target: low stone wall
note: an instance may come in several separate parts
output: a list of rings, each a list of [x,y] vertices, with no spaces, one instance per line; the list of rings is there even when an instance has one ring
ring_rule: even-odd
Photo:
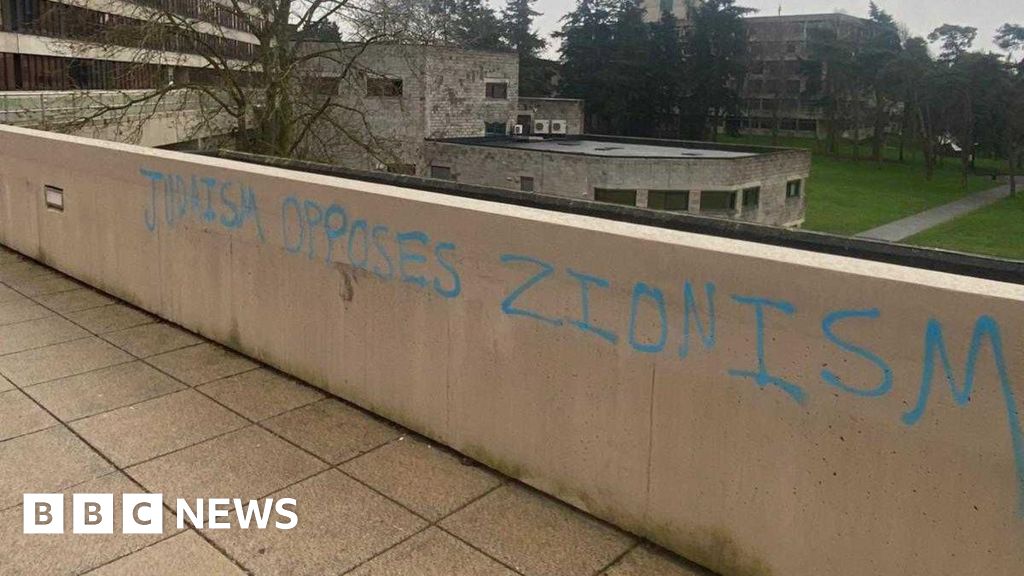
[[[1024,374],[1024,286],[746,242],[174,153],[0,127],[0,242],[126,300],[375,411],[565,500],[729,575],[1019,574],[1024,561],[1024,449],[1020,419]],[[63,188],[64,212],[44,207],[43,186]]]

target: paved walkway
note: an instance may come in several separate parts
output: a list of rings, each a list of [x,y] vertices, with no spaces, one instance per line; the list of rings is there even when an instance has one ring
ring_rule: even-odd
[[[0,543],[0,574],[204,574],[344,574],[362,576],[694,576],[706,572],[632,536],[348,404],[131,307],[5,249],[0,249]],[[22,494],[58,492],[71,493],[114,493],[118,509],[121,492],[164,494],[164,535],[121,535],[118,515],[114,535],[26,535],[22,533]],[[180,497],[296,498],[299,523],[293,530],[221,529],[175,529],[172,499]],[[65,528],[70,528],[71,497],[65,497]]]
[[[970,195],[961,199],[887,224],[855,235],[858,237],[890,241],[900,241],[916,234],[994,203],[1009,196],[1009,185],[1005,185]]]

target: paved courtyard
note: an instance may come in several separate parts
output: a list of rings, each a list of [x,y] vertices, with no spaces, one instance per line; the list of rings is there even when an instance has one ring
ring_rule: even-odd
[[[0,542],[0,574],[340,574],[359,575],[689,576],[710,574],[649,544],[349,404],[107,296],[13,252],[0,248]],[[33,535],[22,534],[22,495],[28,492],[107,493],[148,492],[164,494],[164,535]],[[292,530],[265,529],[175,530],[172,499],[221,497],[297,499],[298,526]]]

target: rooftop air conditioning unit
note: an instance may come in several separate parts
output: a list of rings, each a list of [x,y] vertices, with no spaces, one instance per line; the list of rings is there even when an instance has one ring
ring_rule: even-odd
[[[513,135],[519,136],[523,135],[524,131],[524,126],[521,124],[516,124],[513,128]]]
[[[533,133],[538,134],[546,134],[550,133],[550,120],[535,120],[533,123]]]
[[[567,133],[566,120],[550,120],[550,134],[559,134],[564,135]]]

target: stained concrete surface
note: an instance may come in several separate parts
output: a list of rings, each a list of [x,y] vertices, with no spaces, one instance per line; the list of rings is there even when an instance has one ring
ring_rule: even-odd
[[[0,574],[351,574],[359,576],[497,576],[514,575],[691,576],[711,573],[340,400],[128,306],[5,249],[0,249],[0,299],[12,310],[32,311],[24,319],[0,326],[0,539]],[[173,497],[296,497],[299,525],[293,530],[175,530],[171,509],[166,510],[163,535],[22,535],[22,493],[55,492],[162,492],[166,503]]]

